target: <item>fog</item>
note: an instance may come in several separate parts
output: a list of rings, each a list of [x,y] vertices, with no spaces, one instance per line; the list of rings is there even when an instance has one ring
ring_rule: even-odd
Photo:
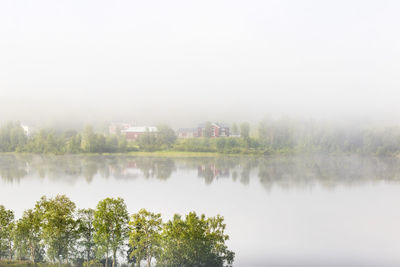
[[[126,120],[149,124],[164,122],[176,126],[189,126],[202,120],[227,121],[245,120],[254,122],[269,114],[275,116],[283,115],[322,119],[362,118],[399,121],[400,55],[399,15],[400,3],[396,1],[233,1],[72,1],[28,1],[10,0],[0,2],[0,121],[17,120],[38,124],[68,123],[77,125],[90,122]]]

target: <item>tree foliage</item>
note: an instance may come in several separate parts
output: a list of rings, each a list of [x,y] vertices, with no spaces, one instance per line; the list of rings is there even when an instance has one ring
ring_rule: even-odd
[[[212,124],[209,122],[204,125],[202,137],[177,139],[174,130],[166,125],[158,125],[158,132],[150,132],[140,135],[136,141],[129,141],[122,135],[108,135],[100,133],[96,133],[92,127],[88,126],[81,133],[74,131],[59,132],[52,130],[40,130],[30,135],[26,136],[19,122],[10,122],[0,126],[0,152],[25,152],[58,154],[73,153],[110,153],[136,151],[164,151],[213,152],[232,154],[272,154],[304,152],[345,153],[353,153],[384,156],[400,155],[400,127],[396,126],[390,127],[368,127],[364,125],[356,124],[352,125],[346,124],[328,125],[311,121],[294,120],[289,118],[273,119],[266,118],[260,122],[257,129],[253,129],[249,123],[243,122],[239,126],[234,122],[232,129],[233,137],[213,137]],[[237,138],[239,130],[242,138]]]
[[[57,261],[61,264],[65,258],[67,263],[69,262],[69,258],[73,252],[74,245],[78,237],[78,233],[77,224],[75,216],[75,212],[76,206],[69,198],[64,195],[58,195],[54,198],[48,199],[46,197],[42,197],[36,204],[35,209],[40,215],[41,219],[42,237],[47,249],[47,254],[52,261]]]
[[[95,229],[94,240],[99,246],[100,251],[105,253],[106,257],[106,266],[108,266],[108,256],[110,251],[112,252],[113,260],[113,267],[116,267],[116,262],[117,252],[122,246],[127,237],[128,231],[127,225],[129,218],[126,205],[123,199],[119,198],[106,198],[98,203],[97,208],[94,214],[94,220],[93,224]]]
[[[38,261],[42,255],[38,255],[38,252],[40,252],[42,247],[41,240],[42,233],[41,220],[41,216],[37,210],[28,209],[24,213],[21,219],[19,219],[16,226],[15,235],[15,240],[19,258],[29,255],[30,261],[34,262]]]
[[[13,236],[15,225],[14,216],[14,212],[10,210],[5,209],[5,207],[1,205],[0,206],[0,258],[3,257],[7,257],[11,260],[13,253]]]
[[[76,211],[75,204],[67,197],[63,195],[58,195],[52,199],[44,196],[36,203],[35,208],[26,210],[21,218],[15,223],[13,212],[0,205],[0,258],[24,260],[29,259],[34,263],[49,262],[55,264],[69,266],[109,266],[109,252],[112,253],[113,266],[116,266],[117,251],[125,249],[129,237],[129,245],[124,254],[128,253],[128,262],[136,263],[138,267],[143,260],[147,266],[154,266],[154,260],[157,266],[231,266],[234,259],[234,253],[228,249],[225,243],[229,237],[225,233],[225,225],[221,216],[207,218],[203,215],[199,216],[192,212],[186,215],[184,219],[176,213],[172,219],[163,225],[160,213],[153,213],[143,209],[132,215],[130,221],[124,200],[120,198],[107,198],[99,202],[96,209],[83,209]]]
[[[191,212],[184,219],[179,215],[176,214],[173,219],[167,222],[164,226],[162,237],[162,248],[161,253],[157,262],[157,266],[180,266],[184,267],[195,266],[232,266],[234,258],[234,253],[226,248],[225,242],[230,238],[225,233],[225,225],[221,216],[206,218],[205,215],[198,216],[195,212]]]
[[[94,227],[94,209],[82,209],[78,211],[78,229],[80,236],[78,243],[80,248],[82,248],[83,255],[86,261],[86,264],[89,265],[89,262],[95,259],[96,253],[96,249],[95,251],[96,245],[94,239],[95,230]]]
[[[161,235],[162,223],[161,214],[157,214],[149,212],[145,209],[141,209],[138,213],[132,215],[132,217],[129,223],[130,228],[129,241],[132,250],[130,254],[130,258],[135,258],[139,264],[142,260],[146,261],[148,267],[151,267],[151,263],[152,259],[157,257],[159,253],[160,247]]]

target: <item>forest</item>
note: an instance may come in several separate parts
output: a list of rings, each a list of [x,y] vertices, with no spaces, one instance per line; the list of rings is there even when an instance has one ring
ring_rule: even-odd
[[[230,238],[225,232],[226,227],[223,216],[208,217],[191,212],[184,216],[176,214],[169,220],[164,223],[160,214],[141,209],[136,213],[129,215],[124,200],[120,198],[107,198],[100,201],[95,209],[77,209],[76,204],[64,195],[58,195],[53,198],[42,197],[33,208],[25,211],[20,219],[16,220],[14,212],[0,205],[0,265],[21,266],[90,266],[94,267],[107,266],[155,266],[192,266],[232,266],[235,254],[227,248],[226,241]]]
[[[175,131],[167,125],[160,125],[158,133],[147,133],[142,135],[135,141],[127,141],[123,135],[113,135],[94,131],[92,127],[88,126],[82,131],[70,130],[63,131],[42,129],[29,136],[26,135],[18,122],[10,122],[3,124],[0,128],[0,152],[20,152],[62,154],[87,153],[120,153],[144,151],[148,152],[163,151],[194,152],[206,152],[230,154],[254,154],[258,155],[289,154],[305,152],[352,153],[381,156],[397,156],[400,152],[400,128],[396,126],[376,127],[370,127],[359,125],[341,126],[323,125],[315,122],[279,119],[281,120],[263,120],[257,126],[251,127],[249,123],[233,124],[232,132],[236,137],[220,137],[216,138],[208,137],[182,139],[177,137]]]

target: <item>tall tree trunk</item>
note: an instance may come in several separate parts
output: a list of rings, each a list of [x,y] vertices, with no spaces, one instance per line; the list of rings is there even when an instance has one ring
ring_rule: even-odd
[[[113,267],[116,267],[116,250],[114,250],[113,253]]]
[[[30,245],[30,253],[31,261],[34,262],[35,262],[35,253],[34,255],[35,251],[34,247],[31,243]]]
[[[11,262],[12,258],[12,251],[11,242],[9,242],[9,259]]]
[[[106,261],[105,264],[106,262],[105,267],[108,267],[108,248],[107,246],[106,259]]]
[[[151,258],[152,257],[148,256],[147,261],[147,266],[150,267],[151,267]]]

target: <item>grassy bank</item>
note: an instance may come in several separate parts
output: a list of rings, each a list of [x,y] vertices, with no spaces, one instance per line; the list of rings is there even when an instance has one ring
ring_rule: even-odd
[[[58,264],[40,263],[34,263],[30,261],[21,261],[11,260],[13,261],[7,260],[0,260],[0,266],[11,267],[57,267],[61,266]],[[62,265],[62,267],[66,267],[69,265]]]
[[[112,153],[76,153],[68,154],[70,153],[60,154],[61,155],[82,155],[86,156],[101,155],[125,156],[148,157],[170,157],[174,158],[185,157],[205,157],[228,156],[240,156],[245,154],[232,154],[213,152],[193,152],[171,151],[156,151],[152,152],[138,151],[136,152]],[[0,155],[55,155],[52,153],[38,153],[16,152],[0,152]],[[250,155],[257,155],[255,154],[247,154]]]
[[[136,156],[153,157],[214,157],[219,155],[223,155],[221,153],[213,152],[192,152],[172,151],[161,151],[149,152],[139,151],[137,152],[133,152],[121,153],[124,155]]]

